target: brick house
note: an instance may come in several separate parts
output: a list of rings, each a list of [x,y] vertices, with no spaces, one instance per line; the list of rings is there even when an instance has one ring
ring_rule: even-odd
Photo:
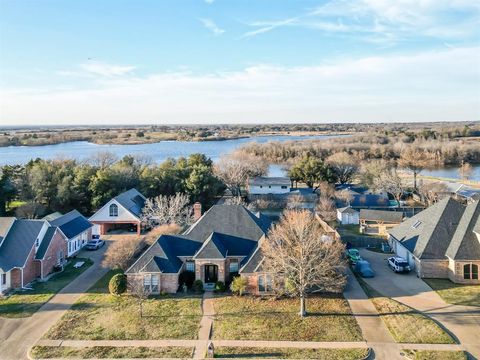
[[[132,188],[110,200],[93,215],[88,220],[94,224],[92,232],[96,235],[104,235],[113,230],[124,230],[129,231],[133,230],[139,236],[141,232],[141,218],[142,212],[146,199],[138,190]]]
[[[418,276],[424,278],[447,278],[456,283],[479,284],[480,250],[480,200],[475,200],[466,205],[449,196],[440,201],[389,231],[389,243],[396,254],[406,259],[415,270]]]
[[[163,235],[148,249],[141,256],[126,272],[128,278],[140,281],[154,293],[164,292],[175,293],[182,284],[179,284],[179,276],[184,271],[192,271],[195,275],[195,279],[202,281],[207,288],[213,286],[216,281],[229,282],[238,275],[248,278],[249,284],[248,289],[250,293],[259,294],[271,290],[271,277],[267,274],[263,273],[261,267],[262,257],[259,246],[264,239],[271,225],[271,221],[263,215],[253,213],[241,205],[216,205],[211,208],[181,235]]]
[[[50,222],[46,220],[30,220],[11,218],[0,218],[0,294],[4,294],[11,289],[22,288],[36,279],[45,280],[53,271],[55,266],[63,266],[66,258],[76,254],[80,248],[71,252],[73,242],[82,241],[84,234],[91,234],[91,225],[78,211],[73,211]]]

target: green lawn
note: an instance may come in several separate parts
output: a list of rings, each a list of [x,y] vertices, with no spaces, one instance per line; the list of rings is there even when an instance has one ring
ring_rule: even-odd
[[[158,348],[136,347],[119,347],[99,346],[83,348],[48,346],[36,346],[31,349],[31,354],[34,359],[67,358],[78,359],[92,359],[115,358],[191,358],[193,353],[193,348],[183,347],[166,347]]]
[[[150,339],[196,339],[198,333],[201,316],[201,297],[165,296],[150,298],[143,305],[143,317],[140,316],[139,307],[134,298],[128,295],[118,296],[110,295],[107,290],[108,282],[116,271],[112,271],[107,274],[94,285],[85,296],[81,297],[47,333],[44,337],[51,339],[101,340]]]
[[[324,296],[312,297],[307,299],[307,310],[309,315],[303,319],[298,315],[299,309],[299,300],[287,298],[279,299],[268,298],[264,299],[246,296],[242,297],[227,296],[215,299],[214,304],[216,313],[213,328],[213,339],[238,340],[275,340],[308,341],[363,341],[360,329],[353,315],[347,301],[342,296]]]
[[[215,350],[215,358],[264,358],[287,359],[306,359],[329,360],[357,360],[365,358],[368,353],[368,349],[308,349],[286,348],[262,348],[240,347],[217,347]]]
[[[431,359],[440,360],[467,360],[467,356],[465,352],[461,351],[438,351],[416,350],[403,350],[409,359],[416,360],[433,360]]]
[[[397,343],[416,343],[449,344],[455,343],[454,339],[447,333],[435,322],[431,319],[415,310],[392,299],[384,296],[367,284],[364,280],[357,276],[357,279],[364,290],[369,297],[379,313],[381,318]]]
[[[0,317],[18,318],[31,316],[34,313],[55,294],[67,285],[74,279],[94,263],[90,259],[82,258],[76,258],[67,265],[63,272],[53,275],[47,282],[35,282],[32,284],[33,290],[16,291],[7,297],[0,299]],[[85,264],[79,269],[74,268],[72,265],[78,261],[85,261]]]
[[[442,297],[442,299],[448,303],[459,305],[480,306],[480,285],[468,285],[458,284],[454,283],[447,279],[424,279],[425,282]]]

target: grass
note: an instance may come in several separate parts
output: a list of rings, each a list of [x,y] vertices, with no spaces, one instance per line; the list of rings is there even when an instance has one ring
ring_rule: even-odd
[[[293,359],[307,359],[330,360],[356,360],[365,358],[368,353],[368,349],[310,349],[288,348],[262,348],[240,347],[217,347],[215,350],[215,357],[220,358],[260,358]]]
[[[468,285],[458,284],[454,283],[447,279],[423,279],[428,285],[440,295],[445,302],[458,305],[480,306],[480,285]]]
[[[407,357],[413,360],[429,360],[433,359],[438,360],[467,360],[467,356],[465,352],[461,351],[445,351],[413,350],[403,350]]]
[[[167,296],[153,297],[145,301],[143,305],[143,316],[140,316],[139,306],[134,297],[128,295],[114,296],[108,293],[108,281],[116,272],[111,270],[93,286],[88,293],[79,299],[47,333],[45,337],[49,339],[102,340],[123,340],[138,339],[142,340],[157,339],[196,339],[198,333],[201,316],[201,299],[197,297]]]
[[[76,258],[67,265],[63,272],[53,275],[47,282],[34,282],[32,285],[33,290],[20,290],[13,293],[5,298],[0,298],[0,317],[16,318],[29,317],[34,313],[45,303],[58,292],[89,267],[93,264],[92,260],[85,258]],[[86,263],[80,268],[77,269],[72,266],[78,261],[83,261]]]
[[[307,341],[363,341],[360,329],[346,300],[340,296],[325,295],[308,298],[306,303],[309,315],[303,319],[298,315],[299,309],[299,300],[287,298],[282,299],[228,296],[215,299],[214,304],[216,314],[213,326],[213,339],[244,340],[274,340]]]
[[[439,344],[455,344],[454,339],[447,333],[435,322],[431,319],[415,310],[390,298],[384,296],[371,287],[361,278],[356,277],[360,284],[370,298],[395,341],[399,343],[416,343]]]
[[[193,348],[183,347],[164,347],[158,348],[136,347],[119,347],[99,346],[83,348],[52,346],[36,346],[31,349],[31,354],[34,359],[67,358],[84,359],[122,358],[191,358],[193,353]]]

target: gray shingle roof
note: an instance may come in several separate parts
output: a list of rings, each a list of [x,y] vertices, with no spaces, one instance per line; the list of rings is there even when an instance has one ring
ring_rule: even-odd
[[[263,256],[261,248],[257,248],[250,257],[245,259],[241,265],[242,266],[240,270],[241,273],[253,273],[257,271],[261,271],[261,265],[260,265],[263,259]]]
[[[15,220],[15,218],[13,217],[0,217],[0,243],[1,245],[2,241]]]
[[[365,207],[388,207],[390,203],[388,197],[376,194],[359,194],[357,195],[353,195],[353,199],[349,202],[351,207],[356,207],[360,208]]]
[[[267,186],[271,185],[278,186],[288,186],[288,188],[291,184],[291,180],[287,177],[254,177],[256,178],[249,179],[249,185],[254,186]]]
[[[72,239],[93,226],[83,215],[76,210],[73,210],[68,213],[49,222],[53,226],[59,227],[68,239]]]
[[[146,199],[139,191],[133,188],[113,198],[126,209],[134,215],[139,218],[141,216],[142,212]]]
[[[44,257],[49,245],[51,242],[54,234],[57,229],[56,227],[50,226],[47,230],[39,247],[36,252],[35,259],[39,260],[43,260]]]
[[[42,220],[15,220],[15,221],[6,236],[0,247],[0,269],[5,272],[6,272],[16,267],[23,267],[32,248],[45,222]]]
[[[389,211],[379,210],[361,209],[360,212],[359,218],[365,220],[378,221],[382,221],[394,223],[400,223],[403,218],[403,212]]]
[[[480,259],[480,242],[477,236],[474,232],[476,228],[480,225],[480,201],[476,201],[467,205],[459,222],[457,228],[448,248],[447,247],[446,255],[450,258],[456,260],[476,260]]]
[[[347,206],[347,207],[340,208],[336,209],[341,213],[347,213],[354,214],[358,213],[358,211]]]
[[[456,230],[465,209],[463,205],[449,197],[442,200],[390,230],[388,233],[401,243],[418,258],[423,259],[444,259],[448,247]]]

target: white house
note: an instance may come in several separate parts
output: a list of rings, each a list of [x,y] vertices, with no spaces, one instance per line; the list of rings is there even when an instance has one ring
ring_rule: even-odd
[[[345,207],[337,209],[337,218],[340,223],[346,225],[352,224],[357,225],[359,224],[359,212],[355,210],[350,207]]]
[[[50,225],[58,228],[64,236],[67,241],[67,257],[73,256],[79,252],[83,247],[92,237],[92,229],[93,225],[80,213],[76,210],[73,210],[66,214],[49,221]]]
[[[141,215],[146,199],[140,192],[133,188],[117,196],[109,201],[92,216],[88,219],[94,224],[93,229],[93,235],[103,235],[113,229],[134,230],[139,236],[141,232]]]
[[[277,194],[285,194],[290,192],[290,188],[291,182],[288,177],[257,177],[249,179],[248,186],[248,191],[249,195],[254,195]]]

